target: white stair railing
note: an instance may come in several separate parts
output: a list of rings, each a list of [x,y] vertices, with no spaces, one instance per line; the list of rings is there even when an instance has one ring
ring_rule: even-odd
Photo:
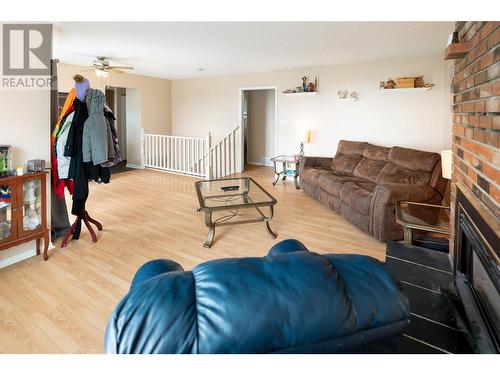
[[[237,127],[212,147],[212,138],[209,132],[206,138],[185,137],[151,134],[146,134],[142,129],[142,148],[141,152],[144,167],[211,179],[221,178],[236,172],[236,145],[237,141],[236,136],[239,127]]]
[[[209,137],[205,138],[185,137],[151,134],[147,134],[142,131],[142,154],[144,167],[206,178],[208,163],[200,163],[196,164],[195,161],[199,159],[205,159],[204,156],[208,154],[210,142]]]
[[[208,179],[218,179],[236,173],[236,145],[237,143],[236,134],[240,127],[236,127],[216,144],[210,148],[209,158],[208,175]]]

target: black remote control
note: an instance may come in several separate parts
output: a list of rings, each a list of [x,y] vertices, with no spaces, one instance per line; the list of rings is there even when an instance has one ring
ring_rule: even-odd
[[[225,186],[221,188],[224,192],[228,191],[232,191],[240,189],[238,185],[233,185],[235,186]]]

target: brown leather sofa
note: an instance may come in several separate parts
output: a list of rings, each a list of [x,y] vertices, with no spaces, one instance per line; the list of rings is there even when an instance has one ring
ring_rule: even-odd
[[[403,229],[395,220],[395,208],[396,202],[405,200],[435,204],[441,204],[447,181],[441,176],[441,161],[440,154],[399,147],[392,148],[377,146],[364,142],[357,142],[341,140],[335,157],[303,157],[300,167],[300,185],[304,192],[322,202],[343,216],[361,230],[382,241],[403,239]]]

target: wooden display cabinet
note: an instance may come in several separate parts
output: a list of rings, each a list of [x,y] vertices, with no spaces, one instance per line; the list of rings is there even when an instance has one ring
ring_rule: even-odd
[[[46,210],[46,172],[35,172],[33,173],[27,173],[21,176],[14,176],[0,177],[0,250],[4,250],[23,243],[36,240],[36,254],[39,255],[40,251],[41,240],[44,239],[44,247],[43,254],[44,260],[48,260],[48,255],[49,231],[47,227]]]

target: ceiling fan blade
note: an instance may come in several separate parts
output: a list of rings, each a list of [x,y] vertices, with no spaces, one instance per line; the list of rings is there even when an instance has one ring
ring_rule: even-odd
[[[111,70],[113,69],[130,70],[134,70],[134,68],[133,67],[125,66],[110,66],[106,68]]]
[[[127,73],[123,70],[119,69],[108,69],[107,71],[111,73],[118,73],[122,74],[123,73]]]

